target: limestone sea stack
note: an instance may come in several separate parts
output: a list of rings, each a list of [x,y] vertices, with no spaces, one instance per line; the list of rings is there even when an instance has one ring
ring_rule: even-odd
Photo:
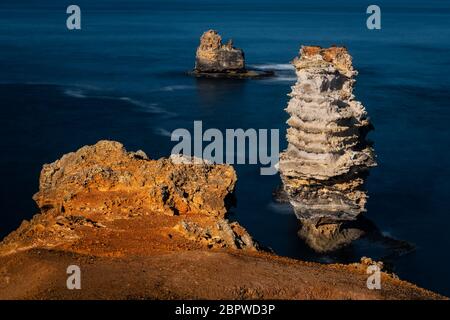
[[[285,193],[303,227],[300,233],[315,250],[322,251],[334,250],[350,240],[359,236],[358,232],[344,233],[342,227],[350,221],[356,221],[365,209],[367,194],[362,187],[369,168],[376,165],[373,148],[366,138],[367,133],[373,128],[369,120],[366,110],[360,102],[355,100],[353,89],[357,72],[352,65],[352,58],[345,47],[322,48],[317,46],[303,46],[300,51],[300,56],[291,61],[295,68],[298,79],[290,94],[291,98],[286,109],[290,116],[287,122],[289,126],[287,133],[288,147],[280,156],[279,168]]]
[[[196,53],[196,59],[195,70],[202,72],[246,72],[245,65],[244,53],[242,49],[236,48],[233,45],[233,41],[230,39],[226,45],[222,44],[222,39],[216,30],[209,30],[204,32],[200,39],[200,44]]]
[[[196,76],[211,77],[224,77],[247,78],[255,78],[273,75],[273,72],[269,71],[259,71],[246,69],[245,60],[245,56],[243,50],[239,48],[235,48],[231,39],[225,44],[222,43],[222,37],[214,30],[208,30],[201,36],[199,45],[196,52],[196,56],[195,67],[192,74]]]

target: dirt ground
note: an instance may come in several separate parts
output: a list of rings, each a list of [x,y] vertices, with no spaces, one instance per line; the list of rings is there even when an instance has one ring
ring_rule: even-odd
[[[326,265],[305,262],[277,256],[266,252],[225,248],[209,248],[195,240],[188,240],[173,228],[182,218],[178,216],[143,216],[130,219],[120,219],[106,223],[103,228],[81,225],[73,226],[79,240],[59,244],[49,248],[44,245],[22,246],[0,256],[0,299],[438,299],[443,297],[382,273],[382,290],[368,290],[366,284],[366,266],[358,264],[350,265]],[[70,290],[66,288],[67,272],[68,265],[78,265],[81,270],[81,290]],[[205,224],[212,223],[208,217],[197,217]]]

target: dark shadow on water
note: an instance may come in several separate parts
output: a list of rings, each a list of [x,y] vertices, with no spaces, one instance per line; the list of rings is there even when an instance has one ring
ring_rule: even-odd
[[[386,263],[393,263],[393,260],[399,257],[412,252],[415,248],[411,243],[388,236],[384,235],[371,220],[361,215],[361,217],[355,221],[349,222],[343,228],[355,228],[363,231],[364,235],[347,246],[334,252],[328,254],[328,256],[332,257],[338,261],[344,263],[354,262],[356,257],[368,256],[369,257],[376,260],[380,260]]]
[[[350,236],[356,234],[362,234],[357,240],[348,240],[347,245],[343,246],[338,249],[322,253],[316,251],[307,245],[306,241],[299,235],[295,241],[302,243],[302,250],[303,256],[298,258],[305,259],[326,263],[350,263],[357,262],[364,256],[377,260],[383,261],[389,269],[394,269],[394,259],[412,252],[415,248],[413,244],[383,234],[373,221],[362,215],[360,215],[358,219],[353,221],[349,221],[342,223],[339,233],[346,237],[346,233]],[[277,208],[276,210],[284,215],[288,215],[295,216],[294,210],[290,204],[286,194],[283,190],[281,185],[274,190],[272,194],[274,201],[273,206]],[[299,232],[302,227],[299,220],[298,224]],[[330,244],[332,247],[332,239]]]
[[[238,79],[216,78],[195,78],[195,84],[200,104],[201,103],[204,105],[215,105],[219,101],[227,100],[235,96],[242,94],[245,89],[248,79]]]

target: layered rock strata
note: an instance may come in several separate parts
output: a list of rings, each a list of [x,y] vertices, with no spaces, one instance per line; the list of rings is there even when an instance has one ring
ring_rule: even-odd
[[[362,187],[369,168],[376,165],[373,149],[365,137],[372,128],[366,111],[362,104],[354,99],[353,88],[357,72],[352,65],[352,59],[346,48],[340,47],[323,48],[312,46],[303,46],[300,51],[300,56],[293,60],[298,79],[290,94],[291,98],[286,109],[290,116],[287,122],[289,126],[287,133],[288,147],[280,156],[279,168],[285,192],[303,226],[300,234],[314,247],[319,250],[335,249],[349,240],[360,236],[360,232],[341,233],[342,223],[357,220],[360,214],[365,211],[367,196]],[[319,242],[330,242],[326,245],[316,245],[317,237],[322,238]]]
[[[196,56],[195,70],[199,72],[227,72],[231,71],[240,72],[246,72],[245,65],[244,53],[242,49],[236,48],[233,45],[233,41],[229,40],[226,44],[222,44],[222,39],[216,30],[209,30],[204,32],[200,39],[200,44],[197,49]]]
[[[197,49],[195,67],[192,74],[196,76],[211,77],[223,77],[246,78],[256,78],[274,75],[272,71],[267,71],[247,70],[245,64],[245,56],[243,50],[233,46],[233,42],[231,39],[225,44],[222,43],[222,39],[216,30],[209,30],[204,32],[200,39],[200,43]]]

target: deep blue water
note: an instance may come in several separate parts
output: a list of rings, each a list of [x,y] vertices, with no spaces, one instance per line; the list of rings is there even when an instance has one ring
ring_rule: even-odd
[[[379,166],[371,172],[367,185],[370,196],[367,215],[384,233],[415,244],[417,250],[394,260],[395,271],[402,278],[450,296],[450,277],[447,266],[450,262],[450,233],[446,230],[450,222],[449,124],[450,120],[450,1],[376,1],[382,10],[382,31],[369,31],[365,25],[368,1],[305,1],[295,0],[221,1],[75,0],[82,10],[82,31],[68,31],[65,26],[67,1],[32,1],[2,0],[0,4],[0,103],[2,115],[0,119],[0,174],[3,182],[0,188],[0,238],[15,229],[22,219],[28,219],[37,211],[30,196],[38,190],[38,177],[42,164],[54,161],[63,154],[102,139],[119,140],[130,150],[144,149],[151,158],[167,156],[174,145],[167,134],[176,128],[193,128],[193,120],[202,120],[204,128],[281,128],[281,146],[285,146],[284,137],[287,95],[296,78],[286,65],[297,53],[301,44],[331,45],[336,44],[348,46],[359,72],[356,93],[367,109],[376,129],[369,136],[375,143]],[[343,254],[322,256],[311,253],[296,235],[298,224],[291,210],[272,203],[271,192],[279,183],[278,176],[260,176],[258,165],[238,166],[237,205],[229,216],[244,225],[257,240],[281,254],[304,259],[323,261],[354,261],[365,255],[377,257],[377,247],[361,240]],[[264,80],[234,80],[194,79],[183,73],[192,68],[199,36],[209,28],[217,29],[225,39],[232,37],[236,46],[244,48],[248,64],[279,68],[279,78]]]

